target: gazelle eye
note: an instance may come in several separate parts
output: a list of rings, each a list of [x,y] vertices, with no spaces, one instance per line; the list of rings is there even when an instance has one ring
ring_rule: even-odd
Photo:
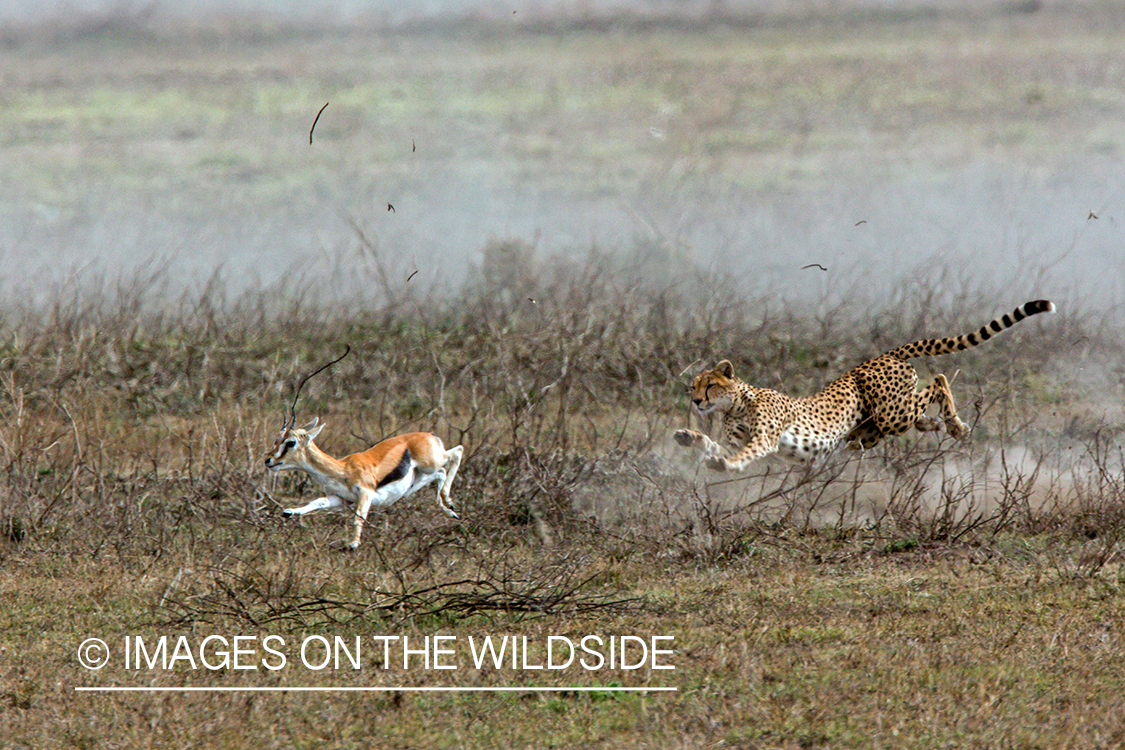
[[[288,439],[284,444],[285,450],[289,450],[296,447],[296,441],[292,439]]]

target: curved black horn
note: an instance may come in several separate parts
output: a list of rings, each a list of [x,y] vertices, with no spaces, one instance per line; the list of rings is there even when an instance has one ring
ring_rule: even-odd
[[[296,415],[295,411],[297,403],[301,390],[307,381],[324,370],[334,365],[346,357],[350,352],[350,345],[346,345],[344,353],[335,359],[322,366],[304,377],[298,385],[290,410],[289,422],[287,427],[292,428],[295,424]]]

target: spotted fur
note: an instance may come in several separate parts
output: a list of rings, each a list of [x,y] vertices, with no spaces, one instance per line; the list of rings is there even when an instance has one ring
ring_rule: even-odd
[[[1031,301],[974,332],[955,337],[919,340],[893,349],[852,369],[814,396],[794,399],[774,390],[754,387],[736,377],[732,363],[726,359],[694,378],[689,388],[695,410],[702,416],[721,414],[725,447],[695,429],[678,429],[672,437],[682,446],[702,450],[708,467],[718,470],[742,470],[753,461],[775,453],[790,460],[809,461],[827,455],[846,442],[852,448],[871,448],[884,437],[901,435],[912,426],[919,431],[936,431],[944,427],[951,437],[964,439],[970,430],[958,416],[947,378],[939,373],[928,387],[917,392],[918,375],[908,360],[926,356],[937,356],[974,347],[1031,315],[1056,311],[1051,301]],[[924,414],[936,402],[940,412],[940,420]]]

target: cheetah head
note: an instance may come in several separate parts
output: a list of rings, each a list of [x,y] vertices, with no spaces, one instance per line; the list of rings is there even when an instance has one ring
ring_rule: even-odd
[[[713,369],[702,372],[693,379],[688,389],[694,407],[702,417],[717,411],[722,412],[729,410],[737,393],[737,381],[732,363],[724,359]]]

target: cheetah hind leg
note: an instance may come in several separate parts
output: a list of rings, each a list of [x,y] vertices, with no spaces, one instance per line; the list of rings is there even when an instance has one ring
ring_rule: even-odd
[[[872,419],[869,418],[863,421],[844,437],[846,445],[849,450],[866,450],[874,447],[882,439],[883,435]]]
[[[942,429],[944,423],[939,419],[925,415],[920,415],[916,420],[914,424],[915,429],[921,432],[937,431]]]
[[[919,393],[919,404],[918,416],[915,421],[915,428],[921,431],[931,431],[938,430],[943,423],[948,434],[955,439],[967,439],[971,429],[959,418],[947,378],[943,374],[938,374],[931,385]],[[931,404],[936,402],[939,406],[941,420],[926,416],[922,412]]]

